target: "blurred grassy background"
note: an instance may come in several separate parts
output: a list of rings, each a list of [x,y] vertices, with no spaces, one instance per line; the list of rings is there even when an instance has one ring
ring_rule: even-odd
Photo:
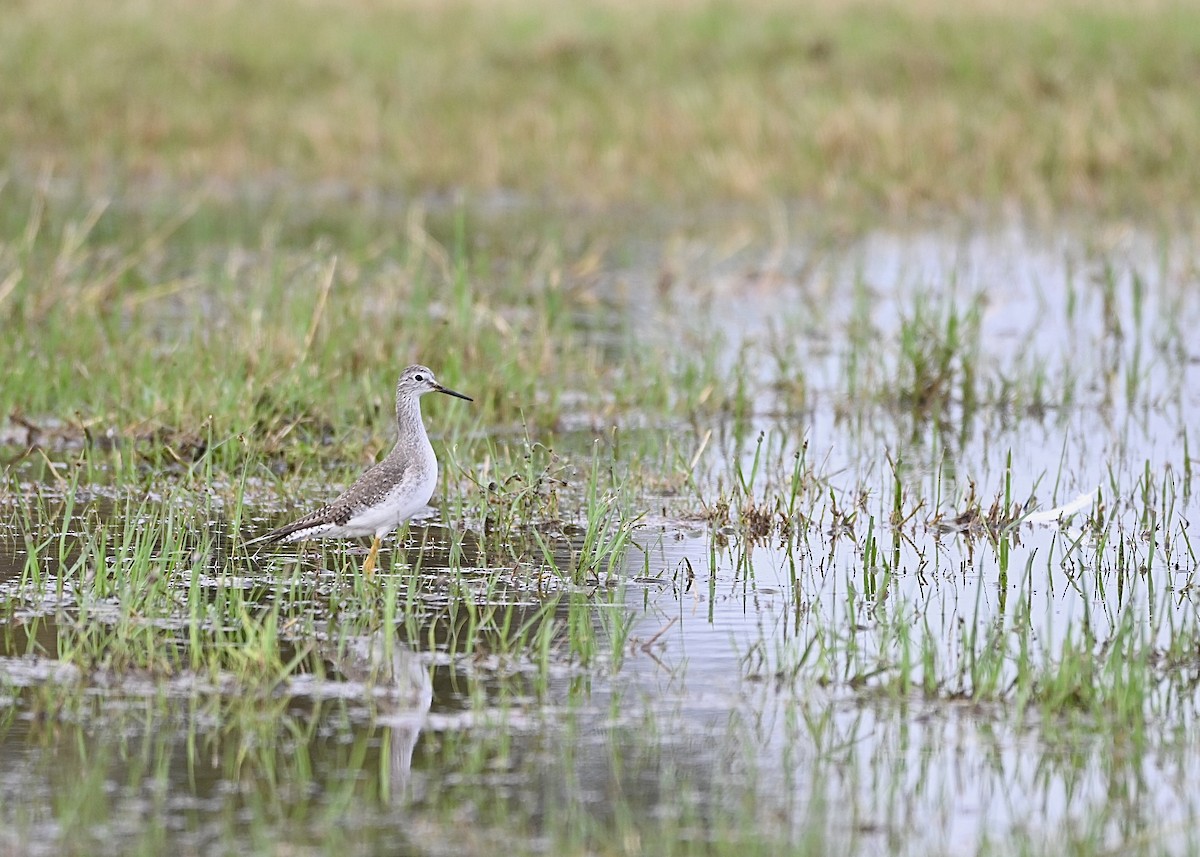
[[[811,5],[772,0],[730,2],[499,0],[424,2],[298,0],[112,0],[9,0],[0,32],[0,139],[11,176],[53,174],[92,181],[228,182],[250,187],[313,182],[426,194],[449,190],[596,203],[801,199],[860,212],[1013,202],[1050,211],[1082,207],[1112,214],[1192,207],[1200,186],[1200,4],[1156,2],[1001,3],[996,0],[843,0]]]

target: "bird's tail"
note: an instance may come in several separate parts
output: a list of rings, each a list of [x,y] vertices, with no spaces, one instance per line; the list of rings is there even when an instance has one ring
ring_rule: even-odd
[[[279,530],[275,530],[243,542],[244,546],[249,546],[262,543],[269,543],[277,541],[282,537]]]

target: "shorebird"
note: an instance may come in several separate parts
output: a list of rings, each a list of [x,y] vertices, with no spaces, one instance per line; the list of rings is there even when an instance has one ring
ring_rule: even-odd
[[[345,538],[374,537],[363,568],[366,577],[373,574],[382,537],[399,527],[427,505],[437,481],[438,463],[421,418],[420,396],[435,391],[473,402],[470,397],[442,386],[428,367],[413,364],[402,372],[396,388],[397,443],[388,455],[366,471],[345,491],[333,501],[317,510],[249,542],[292,542],[317,538]]]

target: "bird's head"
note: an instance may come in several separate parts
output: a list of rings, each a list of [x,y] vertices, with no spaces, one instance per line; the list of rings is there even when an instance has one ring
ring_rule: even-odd
[[[402,372],[397,385],[397,398],[408,396],[420,396],[430,392],[437,392],[460,398],[469,401],[474,401],[470,397],[445,387],[439,383],[433,373],[428,367],[419,364],[410,366]]]

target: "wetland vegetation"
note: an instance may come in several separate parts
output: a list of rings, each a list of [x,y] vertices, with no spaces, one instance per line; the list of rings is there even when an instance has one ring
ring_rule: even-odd
[[[108,4],[13,4],[0,31],[0,366],[0,853],[526,854],[1164,854],[1196,851],[1200,645],[1192,482],[1200,401],[1196,235],[1200,13],[1184,3],[839,2],[805,10],[781,3],[583,2]],[[424,403],[442,473],[431,513],[386,543],[373,581],[359,575],[365,544],[247,547],[246,541],[341,489],[390,445],[395,374],[419,360],[475,403]]]

